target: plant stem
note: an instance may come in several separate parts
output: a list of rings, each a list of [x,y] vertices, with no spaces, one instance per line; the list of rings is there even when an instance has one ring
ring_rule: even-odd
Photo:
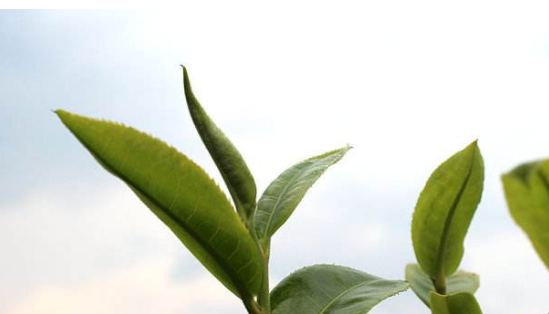
[[[271,314],[270,299],[269,274],[269,267],[270,245],[270,241],[268,241],[265,247],[262,251],[263,255],[263,279],[260,292],[258,297],[258,301],[262,308],[265,314]],[[259,246],[259,241],[258,244]]]
[[[257,236],[255,228],[255,220],[253,216],[247,220],[247,227],[255,243],[262,255],[262,282],[258,296],[258,301],[254,303],[258,306],[259,310],[258,314],[271,314],[270,303],[269,271],[270,244],[269,240],[263,248]],[[257,314],[256,312],[252,312],[246,307],[249,313]]]
[[[446,284],[446,280],[445,275],[443,270],[441,271],[440,271],[435,279],[433,279],[433,283],[435,287],[436,292],[439,294],[444,295],[447,293]]]
[[[249,314],[261,314],[264,312],[262,312],[260,307],[256,301],[251,297],[242,300],[244,305],[246,309]]]

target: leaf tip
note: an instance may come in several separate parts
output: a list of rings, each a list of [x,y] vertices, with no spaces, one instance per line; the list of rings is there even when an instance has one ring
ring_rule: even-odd
[[[187,68],[182,64],[181,65],[183,73],[183,82],[184,92],[187,103],[189,107],[198,105],[198,101],[196,99],[192,90],[192,89],[188,72]]]
[[[65,114],[63,113],[68,113],[65,110],[61,109],[52,109],[51,111],[59,116],[60,115]]]
[[[479,145],[478,144],[478,138],[477,138],[461,151],[468,156],[473,160],[477,159],[481,159],[482,161],[482,157]]]
[[[62,109],[61,109],[52,110],[52,112],[56,114],[61,121],[65,124],[66,124],[67,119],[74,115],[73,114],[69,112]]]
[[[183,79],[185,88],[189,87],[190,89],[190,82],[187,68],[182,64],[179,66],[181,66],[183,73]]]
[[[469,144],[467,148],[478,149],[479,149],[479,147],[478,143],[479,139],[477,138]]]

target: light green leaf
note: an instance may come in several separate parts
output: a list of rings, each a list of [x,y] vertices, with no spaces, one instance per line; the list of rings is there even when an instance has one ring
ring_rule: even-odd
[[[477,301],[473,295],[465,292],[451,295],[440,295],[435,292],[431,292],[430,299],[431,305],[431,309],[433,314],[483,314]]]
[[[432,173],[419,197],[413,216],[412,227],[412,239],[416,257],[423,270],[432,278],[451,275],[457,270],[463,255],[463,242],[470,224],[481,198],[483,186],[484,172],[483,160],[476,141],[457,153],[443,163]]]
[[[228,188],[237,209],[242,219],[246,221],[254,212],[256,204],[256,187],[254,179],[243,158],[237,149],[211,119],[200,104],[193,93],[187,71],[183,66],[184,80],[184,87],[185,95],[189,111],[195,126],[204,144],[209,152],[222,176]]]
[[[423,271],[419,265],[415,264],[408,264],[406,268],[406,278],[415,294],[419,297],[419,299],[429,307],[429,295],[431,291],[436,291],[433,282],[429,276]],[[447,278],[447,294],[453,294],[461,292],[467,292],[473,295],[478,289],[480,284],[478,275],[459,270]]]
[[[368,312],[376,305],[385,299],[408,289],[407,282],[385,280],[351,268],[332,265],[315,265],[297,271],[286,278],[275,287],[271,294],[271,302],[273,314],[363,314]]]
[[[512,216],[517,224],[523,229],[530,239],[538,254],[549,269],[549,160],[543,160],[524,164],[503,175],[502,179],[508,206]]]
[[[67,127],[105,169],[125,182],[133,190],[158,218],[164,222],[203,265],[234,293],[242,298],[249,298],[257,293],[262,280],[260,254],[250,235],[223,193],[201,168],[185,156],[163,142],[136,130],[119,124],[79,116],[59,109],[57,115]]]
[[[347,146],[303,161],[293,166],[286,170],[268,186],[258,202],[257,209],[255,215],[255,223],[257,235],[264,245],[270,238],[288,219],[300,202],[310,187],[318,180],[325,170],[340,160],[351,147]]]

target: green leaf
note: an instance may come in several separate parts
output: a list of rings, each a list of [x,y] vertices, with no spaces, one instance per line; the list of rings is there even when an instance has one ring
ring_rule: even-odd
[[[413,216],[412,227],[412,239],[416,257],[423,270],[432,278],[448,276],[455,272],[459,266],[463,255],[463,242],[470,224],[481,198],[483,186],[484,174],[483,160],[476,141],[457,153],[443,163],[432,173],[419,197]]]
[[[288,219],[300,202],[310,187],[318,180],[325,170],[340,160],[351,147],[347,146],[303,161],[293,166],[286,170],[268,186],[258,202],[255,218],[256,234],[264,246],[270,238]]]
[[[385,299],[406,290],[408,286],[406,282],[385,280],[351,268],[332,265],[314,265],[297,271],[286,278],[275,287],[271,294],[271,302],[273,314],[363,314],[368,312],[376,305]]]
[[[503,175],[502,179],[508,206],[512,216],[515,221],[524,231],[527,234],[538,254],[549,269],[549,164],[549,160],[543,160],[524,164]]]
[[[431,308],[433,314],[483,314],[477,301],[473,295],[465,292],[451,295],[441,295],[431,291],[430,299],[432,307]]]
[[[185,156],[163,142],[129,127],[114,123],[89,118],[58,110],[57,114],[63,123],[90,152],[105,169],[122,180],[131,188],[159,219],[165,223],[202,264],[228,288],[234,293],[242,298],[249,298],[257,293],[262,280],[261,257],[258,249],[250,235],[223,193],[201,168]]]
[[[245,221],[252,215],[256,205],[256,187],[254,179],[243,158],[237,149],[211,119],[200,104],[193,93],[187,71],[183,66],[184,80],[184,87],[185,95],[189,111],[195,126],[203,142],[210,154],[222,176],[228,188],[237,210],[242,218]]]
[[[406,268],[406,279],[409,283],[411,288],[421,301],[429,307],[430,292],[435,291],[435,288],[433,282],[429,276],[423,271],[419,265],[415,264],[408,264]],[[453,294],[461,292],[467,292],[473,295],[478,289],[480,284],[479,281],[479,276],[476,274],[463,271],[458,271],[447,278],[447,294]]]

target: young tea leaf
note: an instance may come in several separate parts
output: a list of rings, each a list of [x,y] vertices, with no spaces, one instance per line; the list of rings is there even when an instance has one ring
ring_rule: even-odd
[[[430,296],[430,292],[434,292],[435,288],[432,279],[423,271],[419,265],[415,264],[408,264],[406,268],[406,279],[409,283],[411,288],[414,292],[424,304],[430,307],[429,300]],[[447,281],[447,294],[453,294],[461,292],[465,292],[473,294],[478,290],[480,284],[478,275],[477,274],[461,271],[457,271],[446,279]]]
[[[431,278],[449,276],[457,270],[463,255],[463,242],[470,224],[481,198],[483,186],[484,172],[483,160],[476,141],[444,162],[432,173],[419,197],[413,216],[412,227],[412,240],[416,257],[421,267]]]
[[[146,134],[122,125],[93,119],[58,110],[56,113],[64,124],[89,151],[104,168],[127,184],[161,221],[165,223],[202,264],[228,288],[234,293],[242,298],[250,298],[257,294],[262,278],[261,256],[258,249],[245,227],[222,192],[200,167],[173,148]]]
[[[466,292],[449,295],[441,295],[431,291],[430,299],[431,305],[431,309],[433,314],[482,314],[481,309],[477,301],[473,295]]]
[[[329,167],[339,161],[351,147],[347,146],[303,161],[291,167],[285,171],[269,185],[261,197],[258,202],[255,218],[256,233],[258,237],[264,245],[270,238],[288,219],[309,189]]]
[[[549,269],[549,160],[544,160],[525,164],[518,167],[508,173],[503,175],[502,179],[508,206],[512,216],[515,221],[524,231],[530,239],[538,254]]]
[[[286,278],[275,287],[271,294],[271,302],[273,314],[364,314],[368,312],[376,305],[385,299],[406,290],[409,286],[403,281],[392,281],[373,276],[360,271],[345,267],[330,265],[314,265],[297,271]]]
[[[183,67],[185,95],[189,111],[195,126],[204,144],[209,152],[221,174],[228,188],[237,209],[240,215],[245,221],[252,215],[256,205],[256,187],[254,179],[243,158],[237,149],[211,119],[200,104],[193,93],[187,70]]]

